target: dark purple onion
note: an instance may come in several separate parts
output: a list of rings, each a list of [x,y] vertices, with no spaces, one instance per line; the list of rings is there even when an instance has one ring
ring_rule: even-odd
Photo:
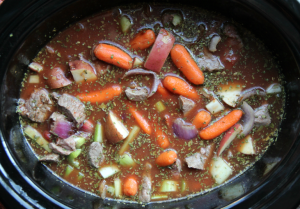
[[[254,121],[255,117],[253,108],[248,104],[246,102],[242,102],[242,103],[241,107],[244,113],[242,118],[243,124],[243,130],[241,134],[243,134],[245,136],[251,131],[254,125]]]
[[[183,119],[179,118],[177,118],[173,123],[173,130],[176,135],[180,138],[187,140],[189,140],[197,136],[198,132],[196,128],[193,124],[185,122]]]
[[[149,94],[148,97],[148,98],[152,96],[155,92],[156,93],[158,86],[160,82],[158,75],[154,72],[141,69],[132,69],[134,70],[130,70],[126,72],[122,79],[128,76],[138,74],[145,75],[149,74],[154,76],[154,81]]]
[[[239,98],[239,103],[243,103],[241,102],[248,98],[254,95],[265,96],[266,96],[266,94],[265,90],[261,87],[254,87],[249,89],[248,89],[242,92]]]
[[[72,123],[67,121],[58,121],[55,123],[55,127],[53,128],[53,132],[59,137],[64,139],[69,137],[70,136],[69,132],[70,134],[72,127]]]

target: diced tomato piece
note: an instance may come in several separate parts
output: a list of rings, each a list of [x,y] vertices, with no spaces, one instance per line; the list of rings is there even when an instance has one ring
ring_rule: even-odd
[[[81,128],[80,129],[81,131],[88,132],[93,132],[94,128],[94,127],[93,123],[88,120],[85,120]]]
[[[43,133],[43,137],[48,141],[50,142],[51,140],[51,133],[49,131],[45,130]]]

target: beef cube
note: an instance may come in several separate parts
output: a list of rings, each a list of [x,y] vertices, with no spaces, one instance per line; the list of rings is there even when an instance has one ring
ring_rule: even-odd
[[[66,113],[66,115],[79,125],[83,123],[86,117],[85,110],[85,106],[80,100],[73,96],[66,94],[62,94],[58,99],[58,104],[62,111]]]
[[[50,99],[48,91],[45,89],[36,89],[31,95],[29,99],[25,101],[26,100],[20,99],[19,102],[18,111],[21,116],[27,117],[31,120],[35,122],[44,122],[48,119],[51,114],[53,110],[53,101]]]
[[[256,125],[265,126],[266,126],[270,125],[271,121],[271,118],[268,111],[268,104],[266,104],[256,109],[255,110],[255,119],[254,121]]]
[[[188,115],[186,114],[195,107],[195,102],[190,99],[187,98],[182,96],[179,96],[179,104],[182,111],[184,115]]]
[[[97,168],[103,163],[105,157],[103,153],[103,148],[100,142],[94,142],[90,145],[88,153],[88,158],[91,165]]]
[[[60,156],[57,154],[50,154],[46,155],[40,158],[39,161],[46,162],[53,162],[58,163],[60,159]]]
[[[125,91],[125,93],[129,100],[134,101],[143,101],[147,99],[149,94],[148,89],[145,87],[141,88],[143,87],[137,87],[133,89],[131,88],[127,88]]]
[[[54,152],[61,155],[68,155],[72,153],[73,151],[65,149],[65,148],[59,146],[54,143],[49,143],[49,148],[53,150],[53,152]]]
[[[213,154],[213,153],[215,146],[213,143],[212,145],[210,145],[205,148],[202,147],[200,150],[200,152],[198,152],[190,156],[185,158],[185,160],[189,168],[193,168],[203,170],[205,170]]]

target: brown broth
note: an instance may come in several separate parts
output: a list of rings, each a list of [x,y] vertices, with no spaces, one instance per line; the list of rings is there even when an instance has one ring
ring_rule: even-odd
[[[118,116],[122,117],[123,121],[130,130],[136,123],[124,104],[130,104],[137,107],[140,113],[145,116],[147,120],[151,121],[153,130],[151,135],[146,135],[141,131],[139,137],[133,142],[129,151],[137,163],[135,167],[127,168],[120,166],[121,172],[112,177],[106,179],[108,185],[113,185],[114,178],[118,176],[122,181],[129,175],[136,175],[140,185],[145,162],[151,163],[153,167],[151,171],[153,194],[160,194],[159,190],[162,180],[167,179],[175,180],[179,182],[186,181],[188,190],[168,193],[168,198],[176,198],[203,191],[217,185],[208,170],[203,171],[188,168],[184,162],[185,157],[193,153],[199,152],[200,148],[213,143],[217,145],[215,151],[217,150],[221,137],[209,141],[201,140],[198,136],[190,141],[179,139],[174,135],[172,129],[164,123],[164,115],[168,114],[171,119],[184,118],[178,103],[178,95],[174,94],[165,99],[157,92],[145,102],[130,102],[123,91],[121,96],[105,104],[94,105],[86,103],[88,119],[95,124],[97,120],[104,124],[107,110],[112,109]],[[77,60],[80,53],[87,59],[92,62],[90,52],[95,44],[102,42],[108,42],[115,43],[134,57],[140,57],[145,60],[151,48],[144,50],[133,51],[129,47],[129,42],[140,28],[151,28],[157,33],[160,28],[161,14],[166,7],[161,5],[152,5],[153,12],[145,13],[145,6],[140,5],[132,7],[119,7],[123,12],[131,17],[134,23],[129,34],[123,34],[120,29],[119,18],[115,9],[97,14],[72,25],[52,39],[47,45],[55,50],[54,54],[49,53],[44,47],[33,60],[44,65],[44,70],[39,74],[40,84],[28,84],[28,75],[38,74],[30,71],[24,80],[24,86],[21,90],[21,98],[28,99],[33,90],[42,87],[50,91],[47,81],[49,76],[46,72],[55,67],[60,67],[65,71],[67,78],[73,79],[68,66],[69,61]],[[237,52],[240,58],[233,68],[210,72],[205,72],[205,85],[193,86],[198,90],[204,86],[211,90],[217,91],[220,85],[230,85],[235,82],[241,83],[244,90],[252,87],[259,86],[265,89],[272,83],[281,83],[281,76],[274,57],[267,51],[262,43],[251,33],[236,23],[238,27],[244,44],[243,48]],[[224,151],[222,157],[235,169],[229,179],[239,174],[253,164],[266,150],[274,138],[269,136],[274,136],[279,126],[283,112],[284,94],[281,92],[280,96],[274,95],[265,98],[255,96],[247,100],[253,109],[265,104],[273,104],[270,114],[273,124],[258,131],[250,132],[255,141],[256,155],[246,155],[239,153],[236,149],[239,139],[235,139],[231,146]],[[205,22],[209,29],[195,42],[189,43],[183,40],[200,32],[184,30],[187,35],[182,39],[173,33],[176,38],[176,43],[184,44],[195,57],[199,57],[204,45],[207,47],[209,34],[218,33],[219,29],[228,19],[220,15],[202,10],[187,7],[180,10],[186,18],[186,28],[198,22]],[[152,76],[133,76],[121,79],[125,70],[101,62],[102,65],[111,69],[100,75],[96,82],[87,82],[80,84],[73,84],[67,87],[53,90],[61,94],[66,93],[76,96],[80,93],[89,92],[102,89],[115,84],[120,84],[124,90],[133,80],[137,83],[150,87],[153,81]],[[65,179],[76,186],[88,191],[98,194],[99,183],[102,178],[97,169],[93,168],[88,164],[86,151],[92,141],[91,138],[83,147],[84,151],[78,158],[81,166]],[[182,171],[178,177],[169,167],[162,168],[155,165],[155,159],[163,150],[157,146],[155,131],[158,126],[162,127],[171,142],[170,148],[178,151],[178,158],[183,162]],[[115,163],[116,155],[121,146],[122,142],[115,145],[108,143],[105,139],[105,164]],[[186,121],[191,122],[198,111],[205,108],[208,99],[201,95],[196,108],[184,117]],[[60,164],[49,163],[45,164],[63,178],[68,161],[64,159]],[[160,75],[170,72],[176,73],[184,77],[172,62],[169,56],[162,69]],[[222,35],[222,40],[218,45],[216,55],[222,57],[227,48],[235,49],[227,45],[226,38]],[[167,109],[161,113],[157,112],[153,104],[159,101],[163,101]],[[30,144],[38,155],[47,154],[44,150],[30,140]],[[49,130],[49,123],[39,124],[33,124],[41,133],[45,130]],[[77,180],[78,172],[84,173],[82,181]],[[124,199],[138,200],[138,196],[132,197],[123,196]],[[211,116],[213,120],[219,117],[222,113]],[[20,119],[25,123],[32,123],[25,119]],[[226,111],[232,109],[226,105]],[[113,195],[106,194],[113,199]],[[228,157],[231,152],[233,157]]]

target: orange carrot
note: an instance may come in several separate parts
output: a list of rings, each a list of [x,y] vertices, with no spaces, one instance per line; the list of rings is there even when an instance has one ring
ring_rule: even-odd
[[[134,38],[134,39],[130,41],[131,48],[136,50],[140,50],[145,49],[149,47],[154,43],[155,39],[155,34],[152,30],[148,29],[149,30],[143,30],[138,33]]]
[[[115,97],[120,95],[122,91],[122,88],[118,85],[114,85],[112,86],[102,90],[86,93],[82,93],[77,95],[77,96],[81,101],[94,103],[98,102],[99,103],[107,102],[111,100]]]
[[[126,53],[120,49],[114,46],[106,44],[104,44],[100,43],[102,44],[97,45],[95,49],[94,48],[94,53],[97,58],[103,61],[117,66],[124,69],[128,69],[127,70],[132,68],[133,59]]]
[[[204,75],[203,73],[192,58],[189,53],[185,48],[184,46],[177,44],[172,48],[170,55],[174,63],[177,67],[186,77],[190,82],[197,85],[205,83],[204,82]]]
[[[220,135],[224,132],[226,131],[234,125],[239,121],[243,114],[244,113],[240,110],[233,110],[227,115],[222,118],[210,126],[204,129],[199,132],[199,137],[200,135],[201,139],[208,140],[213,139]]]
[[[138,185],[137,180],[133,177],[129,177],[125,179],[123,187],[123,191],[126,196],[133,196],[137,194],[138,189]]]
[[[168,150],[164,152],[157,157],[155,162],[156,162],[157,165],[162,166],[168,166],[173,164],[176,160],[177,159],[177,155],[175,151],[171,150]]]
[[[157,142],[160,147],[164,149],[167,149],[165,148],[169,147],[170,143],[167,137],[162,131],[162,130],[157,129],[156,134],[157,138]]]
[[[163,97],[167,97],[171,95],[170,94],[167,89],[165,89],[161,83],[158,85],[157,92],[163,96]]]
[[[163,86],[173,93],[185,96],[192,99],[199,99],[199,95],[198,95],[196,90],[186,82],[183,80],[179,78],[172,76],[168,76],[164,78],[163,82]]]
[[[130,106],[129,111],[133,116],[140,127],[143,131],[149,135],[150,135],[152,131],[151,128],[151,127],[146,119],[136,110],[131,107]]]
[[[197,129],[206,127],[210,122],[211,121],[211,117],[210,113],[206,112],[208,111],[203,110],[199,112],[198,112],[193,121],[193,126],[194,124]]]

